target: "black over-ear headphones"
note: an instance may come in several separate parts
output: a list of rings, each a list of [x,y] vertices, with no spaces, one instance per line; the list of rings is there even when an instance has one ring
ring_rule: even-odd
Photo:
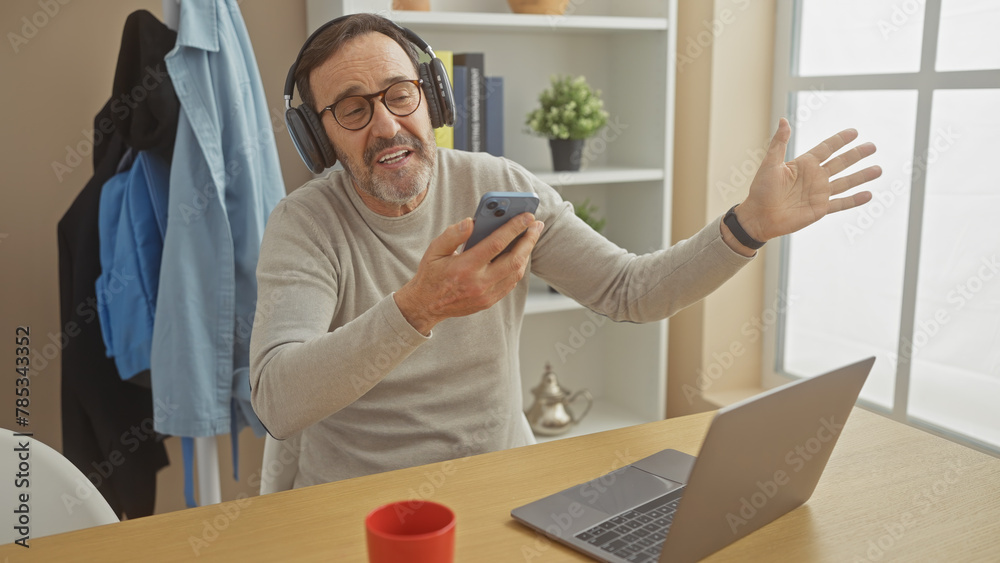
[[[306,165],[315,175],[336,163],[337,157],[319,116],[307,103],[292,108],[291,103],[295,85],[294,75],[303,53],[310,43],[324,30],[351,16],[341,16],[321,26],[309,36],[289,70],[284,87],[284,96],[286,109],[285,116],[287,129],[299,154]],[[431,62],[418,64],[418,76],[421,80],[422,89],[427,102],[432,127],[453,126],[455,117],[455,105],[452,88],[443,62],[434,55],[433,49],[414,32],[388,20],[387,21],[401,30],[407,39],[431,57]]]

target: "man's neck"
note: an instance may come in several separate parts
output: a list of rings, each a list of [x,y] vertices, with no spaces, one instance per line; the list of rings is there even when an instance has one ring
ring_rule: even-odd
[[[370,210],[379,215],[390,217],[400,217],[412,211],[417,208],[426,196],[429,188],[426,188],[411,200],[403,204],[388,203],[377,198],[360,189],[352,178],[352,185],[364,203]]]

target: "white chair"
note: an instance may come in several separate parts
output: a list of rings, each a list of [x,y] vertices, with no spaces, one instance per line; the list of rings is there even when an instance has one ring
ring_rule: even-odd
[[[4,524],[0,526],[0,544],[10,543],[22,538],[24,530],[28,532],[28,545],[35,538],[111,523],[119,522],[119,518],[98,490],[76,466],[62,455],[47,445],[31,437],[15,436],[12,430],[0,429],[0,495],[0,506],[13,508],[7,509]]]
[[[262,463],[260,486],[260,495],[293,489],[295,478],[298,472],[298,465],[301,443],[301,433],[297,433],[285,440],[279,440],[272,438],[270,434],[266,435]]]

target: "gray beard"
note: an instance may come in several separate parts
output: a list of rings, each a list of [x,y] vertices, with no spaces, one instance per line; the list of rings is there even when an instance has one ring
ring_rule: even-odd
[[[436,158],[436,145],[432,139],[431,146],[412,135],[400,133],[391,139],[379,139],[363,153],[363,163],[347,158],[341,158],[342,162],[358,189],[378,200],[387,204],[401,206],[411,202],[428,187]],[[372,163],[376,154],[389,148],[409,144],[413,149],[411,157],[417,161],[418,167],[417,172],[403,171],[383,172],[376,176],[375,167]]]

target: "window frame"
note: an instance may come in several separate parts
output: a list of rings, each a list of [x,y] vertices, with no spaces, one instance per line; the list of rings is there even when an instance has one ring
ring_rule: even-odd
[[[925,0],[919,71],[910,73],[823,76],[796,76],[800,28],[798,24],[801,0],[777,0],[776,7],[774,70],[771,115],[773,124],[785,115],[793,126],[789,147],[794,147],[796,128],[796,92],[818,89],[822,91],[867,90],[912,90],[917,92],[917,109],[912,162],[925,162],[931,140],[931,112],[935,90],[992,89],[1000,88],[1000,69],[952,71],[935,71],[942,0]],[[916,165],[912,169],[899,337],[897,341],[897,365],[894,382],[893,406],[891,410],[864,400],[858,400],[858,406],[1000,458],[1000,448],[953,431],[910,417],[908,413],[910,385],[911,358],[905,353],[903,336],[912,339],[916,322],[917,288],[924,210],[926,171]],[[762,343],[762,387],[768,389],[800,378],[783,370],[786,313],[779,311],[775,331],[766,331]],[[764,303],[771,303],[786,293],[789,251],[789,237],[780,237],[765,253],[764,278]],[[786,159],[795,158],[793,154],[786,154]]]

